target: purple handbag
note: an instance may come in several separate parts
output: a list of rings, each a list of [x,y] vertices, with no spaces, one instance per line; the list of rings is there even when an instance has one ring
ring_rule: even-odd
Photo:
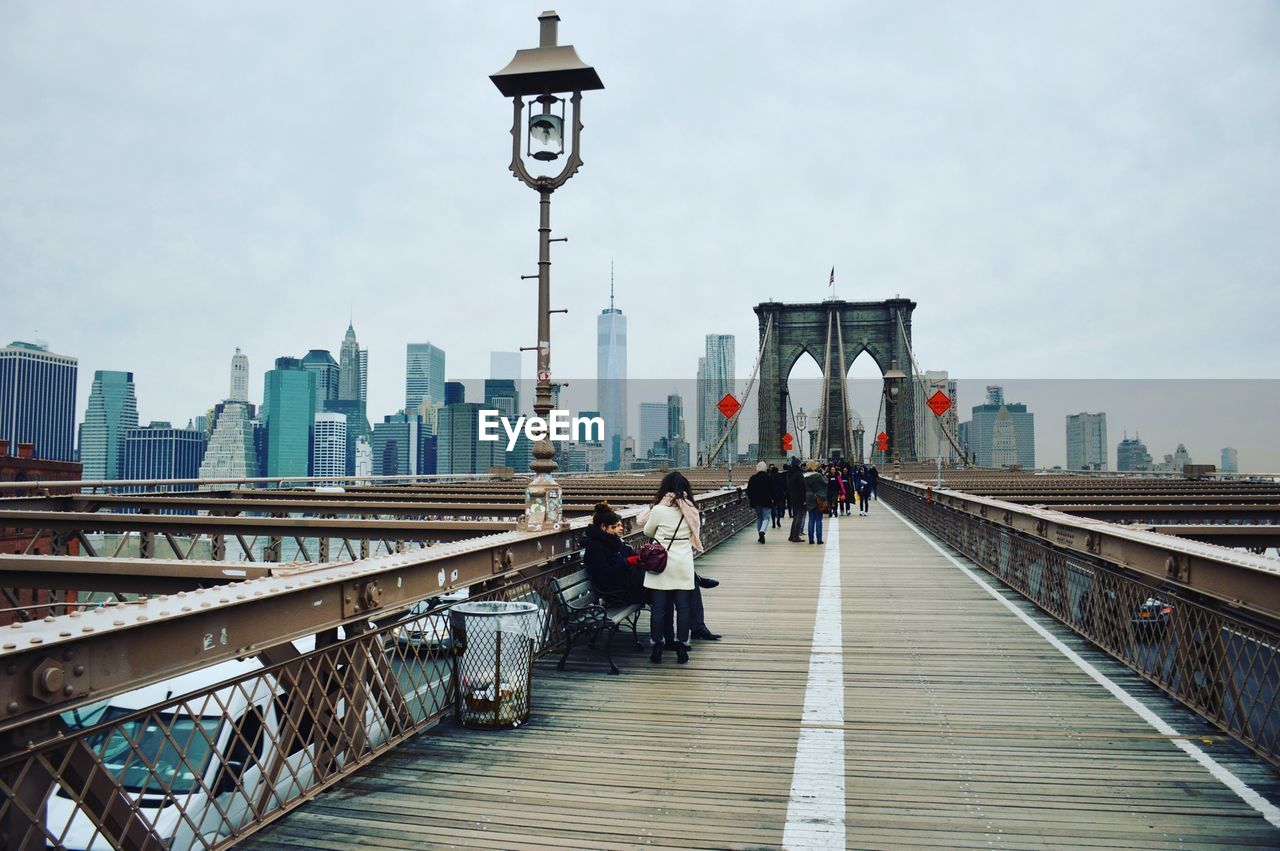
[[[667,547],[656,541],[652,541],[641,546],[637,552],[639,566],[647,572],[660,573],[664,571],[667,563]],[[668,542],[668,546],[673,542],[683,520],[682,514]]]

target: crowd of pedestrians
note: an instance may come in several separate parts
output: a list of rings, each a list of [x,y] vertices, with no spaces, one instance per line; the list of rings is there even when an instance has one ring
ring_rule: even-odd
[[[772,528],[782,528],[783,520],[790,514],[789,542],[804,542],[803,532],[810,544],[823,544],[823,518],[851,514],[855,505],[860,516],[868,515],[871,501],[875,500],[878,472],[875,466],[854,464],[841,460],[824,463],[813,459],[802,466],[798,458],[792,458],[783,470],[760,461],[747,484],[747,498],[756,515],[756,525],[759,543],[766,543],[766,532]]]

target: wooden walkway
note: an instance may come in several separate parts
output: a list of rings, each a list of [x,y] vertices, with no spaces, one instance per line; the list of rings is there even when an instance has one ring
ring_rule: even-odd
[[[245,843],[248,848],[773,848],[784,844],[812,646],[825,547],[788,543],[778,529],[762,547],[749,529],[699,561],[700,571],[724,582],[706,595],[709,623],[725,640],[696,646],[689,665],[655,665],[617,640],[622,676],[606,676],[602,656],[577,650],[564,674],[543,661],[535,674],[535,718],[518,730],[490,734],[446,726],[419,736]],[[843,781],[842,842],[849,847],[1144,848],[1279,847],[1280,832],[1207,770],[1162,736],[883,507],[875,504],[871,516],[841,518],[839,525],[844,723],[826,726],[844,734],[843,777],[836,755],[807,768],[817,783]],[[1275,801],[1280,776],[1157,695],[1143,682],[1068,635],[1064,640],[1184,733],[1213,737],[1205,752],[1231,762],[1240,777]],[[807,811],[791,805],[793,821]]]

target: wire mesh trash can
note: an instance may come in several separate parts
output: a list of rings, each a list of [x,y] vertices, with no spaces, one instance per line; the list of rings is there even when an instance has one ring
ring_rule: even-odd
[[[453,644],[453,671],[456,697],[454,718],[465,727],[496,729],[515,727],[527,720],[530,714],[534,644],[541,632],[541,611],[535,604],[515,602],[469,602],[455,605],[451,610],[450,627]]]

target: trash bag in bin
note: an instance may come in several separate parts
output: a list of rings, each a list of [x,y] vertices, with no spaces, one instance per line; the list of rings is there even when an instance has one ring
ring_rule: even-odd
[[[541,633],[541,610],[532,603],[506,602],[468,602],[456,605],[451,609],[450,628],[453,645],[453,670],[456,689],[455,719],[464,726],[486,728],[515,727],[527,720],[530,714],[534,643]]]

